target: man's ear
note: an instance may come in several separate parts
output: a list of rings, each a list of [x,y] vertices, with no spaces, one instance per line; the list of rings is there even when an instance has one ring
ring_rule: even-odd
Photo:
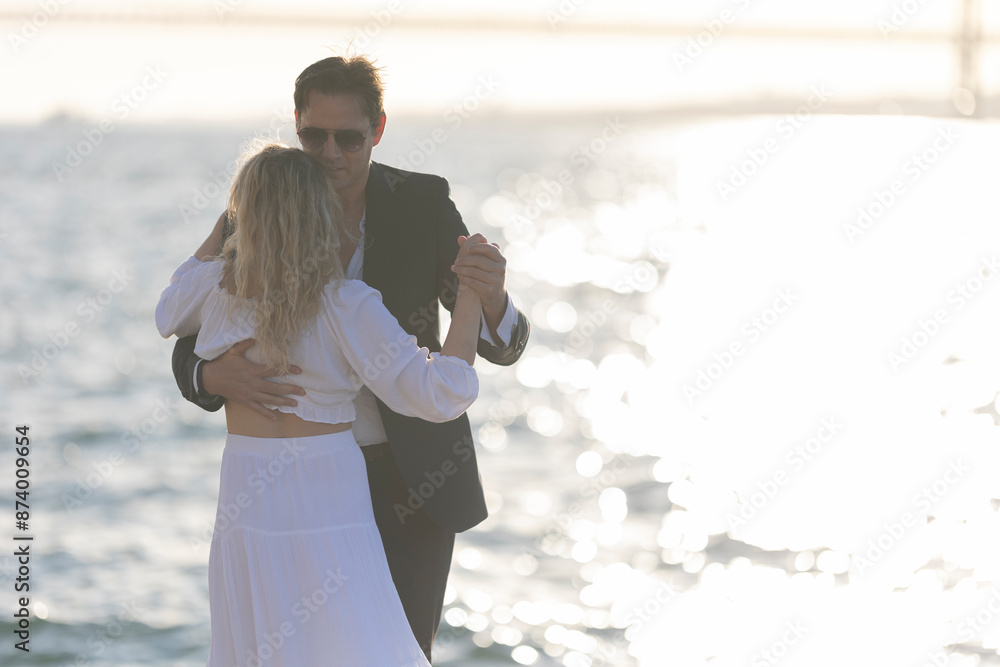
[[[384,131],[386,120],[386,116],[384,112],[383,112],[378,119],[375,124],[375,133],[373,139],[373,146],[378,145]]]

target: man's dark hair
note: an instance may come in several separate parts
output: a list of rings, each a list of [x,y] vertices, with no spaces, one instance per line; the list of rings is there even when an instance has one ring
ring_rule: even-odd
[[[306,109],[310,94],[314,91],[331,95],[347,93],[356,95],[361,107],[362,114],[374,123],[383,113],[382,103],[383,99],[382,81],[378,69],[365,56],[355,56],[347,59],[338,56],[324,59],[310,65],[296,79],[293,97],[296,112],[300,114]]]

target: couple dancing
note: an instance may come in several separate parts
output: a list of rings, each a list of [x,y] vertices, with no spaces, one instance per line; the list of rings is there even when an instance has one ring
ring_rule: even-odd
[[[528,323],[506,296],[502,253],[480,235],[470,237],[442,179],[369,162],[386,126],[379,72],[364,58],[327,58],[310,66],[295,80],[295,124],[304,151],[271,144],[246,160],[233,182],[228,209],[200,248],[176,270],[155,311],[160,334],[180,336],[174,352],[174,372],[184,397],[210,411],[226,405],[227,433],[221,472],[218,517],[210,551],[211,667],[429,665],[456,534],[484,520],[486,512],[466,410],[478,395],[475,353],[498,365],[515,363],[528,338]],[[453,313],[444,345],[438,342],[438,299]]]

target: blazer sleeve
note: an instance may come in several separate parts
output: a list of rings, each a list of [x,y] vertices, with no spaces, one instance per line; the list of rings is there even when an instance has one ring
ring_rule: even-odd
[[[437,220],[438,246],[437,287],[440,301],[449,312],[453,311],[457,294],[458,276],[450,269],[458,254],[456,238],[460,235],[469,235],[469,231],[450,196],[450,187],[443,177],[440,181],[440,190]],[[524,351],[530,331],[528,321],[523,312],[515,308],[516,320],[511,332],[509,346],[500,348],[480,337],[477,346],[478,355],[496,365],[507,366],[516,362]]]
[[[207,411],[214,412],[222,408],[225,403],[224,397],[211,394],[204,392],[201,376],[202,366],[198,363],[204,361],[194,353],[197,335],[193,335],[178,339],[173,350],[172,361],[172,368],[176,383],[183,397],[187,400]]]

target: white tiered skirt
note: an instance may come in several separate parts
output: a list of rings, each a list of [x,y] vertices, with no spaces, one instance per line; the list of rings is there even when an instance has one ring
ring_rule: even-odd
[[[364,456],[350,432],[298,438],[260,438],[228,434],[222,460],[218,509],[209,562],[211,645],[207,667],[430,667],[412,633],[391,577],[372,510]]]

